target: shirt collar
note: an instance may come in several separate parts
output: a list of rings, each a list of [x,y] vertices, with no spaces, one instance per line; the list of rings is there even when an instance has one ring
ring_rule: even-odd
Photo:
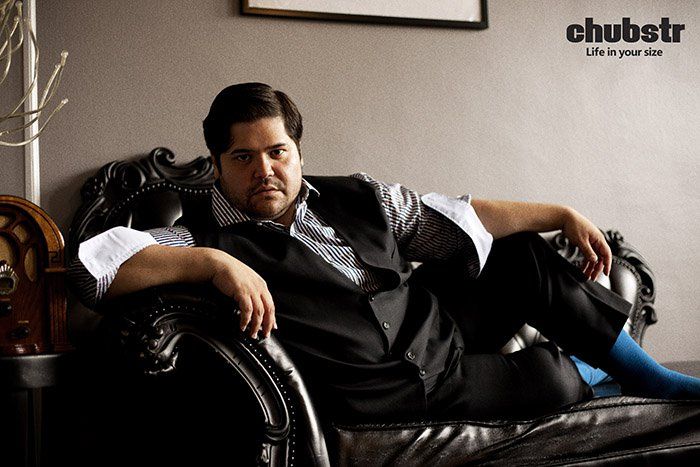
[[[256,222],[260,220],[251,217],[231,204],[222,193],[218,179],[213,186],[211,206],[214,217],[219,227],[225,227],[249,221]],[[310,195],[320,196],[318,190],[311,185],[306,179],[302,178],[302,183],[299,194],[296,200],[296,212],[295,217],[297,218],[306,211],[306,202]],[[276,224],[279,224],[271,220],[261,221]]]

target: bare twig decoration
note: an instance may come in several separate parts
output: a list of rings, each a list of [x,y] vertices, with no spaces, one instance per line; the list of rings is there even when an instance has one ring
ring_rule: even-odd
[[[11,125],[14,121],[21,124],[11,128],[0,128],[0,146],[18,147],[23,146],[38,138],[50,120],[69,100],[63,99],[50,112],[36,133],[29,137],[24,136],[24,130],[38,122],[42,112],[46,110],[60,82],[68,53],[62,50],[60,62],[56,64],[53,72],[49,79],[35,109],[20,111],[33,90],[37,86],[39,65],[39,50],[35,34],[28,20],[23,18],[22,9],[22,2],[14,0],[0,0],[0,90],[10,71],[12,63],[13,56],[24,47],[31,47],[35,50],[33,73],[30,80],[30,84],[25,89],[23,95],[14,107],[6,113],[0,109],[0,126]],[[21,134],[23,139],[19,141],[9,141],[17,132]]]

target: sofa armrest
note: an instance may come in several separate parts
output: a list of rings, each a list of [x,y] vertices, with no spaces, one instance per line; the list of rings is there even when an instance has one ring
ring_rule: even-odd
[[[258,457],[259,465],[291,465],[300,454],[306,459],[313,460],[313,465],[325,466],[329,464],[324,436],[309,395],[297,369],[274,335],[257,342],[238,330],[235,302],[207,285],[179,284],[152,288],[113,300],[101,307],[100,311],[104,316],[102,325],[118,335],[121,351],[147,374],[156,375],[176,370],[182,339],[186,336],[197,339],[213,350],[215,355],[240,377],[257,401],[263,417],[264,433]]]

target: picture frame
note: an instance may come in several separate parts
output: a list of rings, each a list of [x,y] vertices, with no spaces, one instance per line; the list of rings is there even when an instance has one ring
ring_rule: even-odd
[[[343,21],[356,22],[457,28],[486,29],[488,25],[486,0],[342,0],[241,0],[241,14],[302,18],[307,19]]]

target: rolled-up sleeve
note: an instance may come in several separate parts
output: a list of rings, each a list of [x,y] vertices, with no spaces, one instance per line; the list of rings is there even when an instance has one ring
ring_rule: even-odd
[[[429,193],[421,196],[421,200],[425,205],[441,214],[447,219],[457,225],[463,233],[467,235],[477,253],[479,261],[479,272],[483,267],[490,252],[493,241],[493,237],[486,229],[471,205],[471,195],[466,195],[459,198],[453,198],[437,193]]]
[[[399,184],[389,184],[378,181],[363,172],[352,175],[371,184],[378,193],[383,204],[386,214],[400,250],[408,261],[448,260],[458,255],[466,262],[468,276],[477,277],[483,267],[489,254],[493,238],[484,227],[470,203],[471,196],[467,195],[460,198],[452,198],[435,193],[422,195]]]
[[[73,289],[81,301],[88,306],[94,306],[106,292],[114,279],[120,266],[131,257],[148,246],[156,244],[185,247],[194,245],[194,240],[190,232],[185,227],[170,227],[154,229],[146,231],[140,231],[124,227],[115,227],[85,241],[80,244],[78,254],[70,263],[67,269],[68,277]]]

